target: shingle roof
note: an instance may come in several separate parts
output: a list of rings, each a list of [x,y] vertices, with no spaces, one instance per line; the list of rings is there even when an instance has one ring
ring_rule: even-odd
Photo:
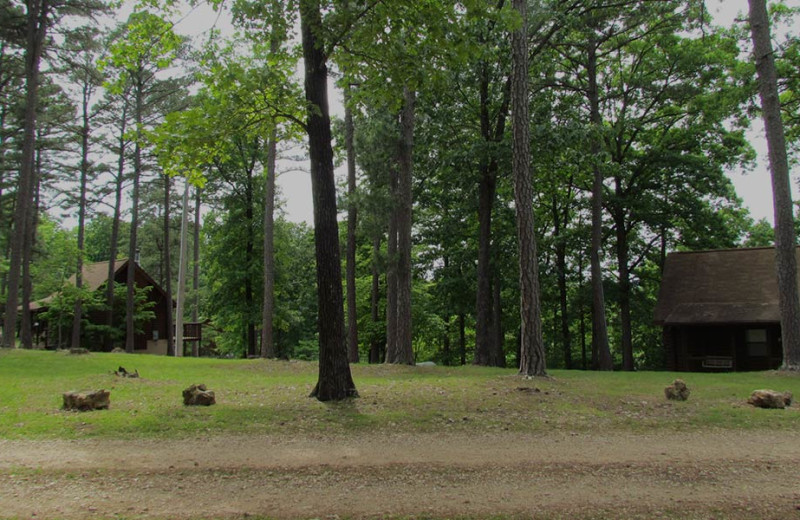
[[[779,322],[778,295],[774,248],[751,248],[709,251],[671,253],[666,258],[659,296],[654,315],[655,324],[736,323]]]

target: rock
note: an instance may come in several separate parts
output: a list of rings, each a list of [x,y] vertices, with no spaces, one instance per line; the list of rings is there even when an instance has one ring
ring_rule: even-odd
[[[111,353],[126,353],[125,349],[124,349],[120,347],[116,347],[111,350]]]
[[[675,379],[670,386],[665,387],[664,391],[665,395],[668,400],[673,400],[686,401],[690,395],[690,391],[685,382],[681,379]]]
[[[77,348],[73,348],[69,349],[69,354],[74,355],[80,355],[89,354],[89,350],[85,348],[81,348],[79,347]]]
[[[416,366],[424,366],[431,367],[436,366],[436,363],[432,361],[426,361],[417,363],[416,362]]]
[[[108,409],[110,405],[110,392],[103,389],[85,393],[70,391],[63,394],[63,409],[68,410],[87,411],[103,409]]]
[[[183,391],[183,404],[187,406],[209,406],[215,404],[215,395],[213,391],[209,391],[204,383],[199,385],[192,385]]]
[[[771,409],[783,409],[787,406],[791,405],[793,397],[790,392],[783,392],[783,393],[768,389],[754,390],[747,403],[757,407]]]

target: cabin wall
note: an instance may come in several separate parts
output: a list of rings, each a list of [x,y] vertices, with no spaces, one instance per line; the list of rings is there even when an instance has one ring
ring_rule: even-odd
[[[667,366],[668,370],[696,372],[772,370],[780,367],[782,360],[782,349],[780,341],[780,328],[778,324],[751,323],[746,324],[695,325],[665,326],[663,335],[665,351],[667,355]]]

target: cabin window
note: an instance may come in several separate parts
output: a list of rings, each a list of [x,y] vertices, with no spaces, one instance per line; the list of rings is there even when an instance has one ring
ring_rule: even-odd
[[[746,332],[746,343],[748,356],[753,357],[765,357],[769,355],[767,337],[767,329],[748,329]]]

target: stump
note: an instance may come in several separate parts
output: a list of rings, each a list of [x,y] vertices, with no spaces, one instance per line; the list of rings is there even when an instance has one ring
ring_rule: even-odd
[[[118,370],[114,372],[115,375],[119,377],[135,378],[139,378],[138,368],[133,372],[128,372],[124,367],[120,366],[119,366]]]
[[[790,392],[779,392],[773,390],[763,389],[753,391],[747,403],[757,407],[769,409],[783,409],[786,407],[791,405],[793,397]]]
[[[183,404],[187,406],[209,406],[215,404],[215,395],[213,391],[209,391],[204,383],[199,385],[192,385],[183,391]]]
[[[675,379],[670,386],[665,387],[664,392],[667,399],[670,400],[686,401],[690,395],[690,391],[687,386],[685,382],[681,379]]]
[[[63,394],[63,409],[67,410],[88,411],[104,409],[108,409],[110,405],[110,392],[103,389],[85,393],[73,391],[70,391]]]

